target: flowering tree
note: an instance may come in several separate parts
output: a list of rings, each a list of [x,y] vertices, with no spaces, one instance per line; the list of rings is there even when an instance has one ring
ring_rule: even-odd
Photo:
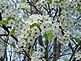
[[[0,31],[0,50],[1,55],[0,56],[0,60],[2,61],[6,60],[7,61],[16,61],[20,60],[25,61],[62,61],[60,60],[69,61],[76,61],[81,60],[81,40],[80,42],[81,34],[81,28],[80,30],[81,22],[80,24],[81,18],[81,1],[79,0],[4,0],[0,0]]]

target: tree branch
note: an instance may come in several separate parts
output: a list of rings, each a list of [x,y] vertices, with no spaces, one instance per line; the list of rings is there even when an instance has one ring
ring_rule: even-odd
[[[8,34],[0,34],[0,36],[8,36]]]
[[[29,4],[30,5],[36,9],[37,11],[38,12],[42,15],[41,11],[36,8],[38,7],[34,6],[31,2],[28,1],[30,0],[27,0],[27,4],[28,2]]]
[[[7,25],[2,25],[2,28],[6,31],[8,32],[9,35],[9,31],[10,32],[6,26]],[[18,42],[18,39],[13,35],[10,36]],[[1,13],[0,12],[0,22],[2,19]]]
[[[75,49],[72,54],[69,60],[70,61],[71,61],[78,47],[81,43],[81,41],[77,44],[79,45],[76,45]]]

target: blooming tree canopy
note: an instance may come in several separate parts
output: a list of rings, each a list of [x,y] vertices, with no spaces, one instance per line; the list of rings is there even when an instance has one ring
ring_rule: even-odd
[[[79,0],[0,0],[0,54],[1,52],[0,59],[2,61],[6,60],[11,61],[20,61],[18,60],[25,61],[74,61],[81,60],[81,1]]]

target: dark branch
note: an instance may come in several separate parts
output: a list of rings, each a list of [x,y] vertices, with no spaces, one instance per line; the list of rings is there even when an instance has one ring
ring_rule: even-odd
[[[9,31],[10,32],[6,26],[7,25],[2,25],[2,28],[6,31],[8,32],[9,35]],[[10,36],[18,42],[18,39],[13,35]],[[2,19],[1,13],[0,12],[0,22]]]
[[[0,34],[0,36],[8,36],[8,34]]]
[[[38,7],[34,6],[31,2],[28,1],[30,0],[27,0],[27,4],[28,2],[30,6],[34,7],[37,11],[38,12],[42,15],[41,11],[36,8]]]
[[[72,51],[73,51],[73,48],[70,42],[69,42],[68,46],[69,46]]]
[[[29,60],[30,61],[31,61],[31,59],[25,50],[23,48],[23,51]]]
[[[69,60],[70,61],[71,61],[78,47],[81,43],[81,41],[77,44],[79,45],[76,45],[75,49],[72,54]]]
[[[56,11],[54,17],[53,15],[53,20],[54,20],[58,12],[58,8],[56,8]]]

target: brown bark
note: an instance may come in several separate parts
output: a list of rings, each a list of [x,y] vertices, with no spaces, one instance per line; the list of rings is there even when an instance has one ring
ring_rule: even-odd
[[[45,52],[45,57],[46,61],[48,61],[48,41],[46,41],[46,45]]]
[[[54,44],[53,53],[53,61],[57,61],[58,58],[59,60],[60,54],[60,44],[57,39],[57,36],[54,40]]]

